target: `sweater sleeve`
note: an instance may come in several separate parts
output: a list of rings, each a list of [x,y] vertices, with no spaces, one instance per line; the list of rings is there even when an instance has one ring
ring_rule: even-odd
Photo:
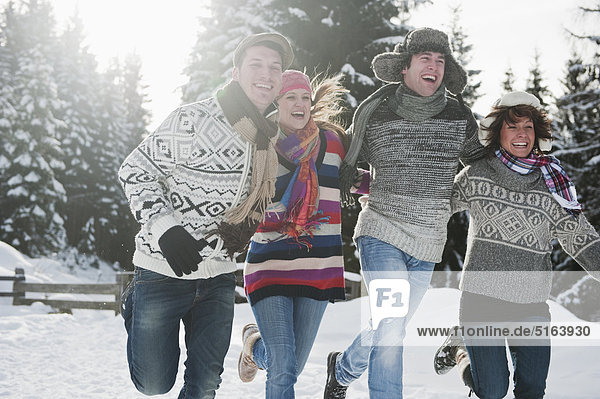
[[[453,185],[451,199],[451,212],[452,214],[467,210],[469,210],[469,206],[468,197],[469,187],[468,172],[471,167],[466,167],[458,173],[455,178]]]
[[[181,223],[174,217],[173,207],[168,197],[167,186],[167,180],[177,166],[185,163],[191,151],[195,131],[192,122],[184,111],[179,109],[172,112],[158,128],[155,132],[143,140],[124,161],[119,170],[118,177],[123,188],[133,214],[137,222],[146,226],[157,240],[167,229]]]
[[[565,251],[576,260],[578,264],[582,267],[595,279],[600,281],[600,237],[598,233],[585,217],[583,213],[579,214],[576,219],[561,208],[563,216],[555,226],[557,239]]]
[[[459,156],[461,162],[465,165],[471,164],[477,160],[483,158],[485,154],[485,147],[480,142],[478,136],[478,125],[471,111],[465,107],[465,116],[467,120],[466,135],[465,144]]]

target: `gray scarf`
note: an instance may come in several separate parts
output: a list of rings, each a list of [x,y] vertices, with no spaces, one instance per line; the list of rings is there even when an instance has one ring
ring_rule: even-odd
[[[430,118],[440,113],[445,107],[447,103],[447,99],[445,95],[445,88],[443,84],[432,96],[424,97],[417,94],[408,88],[403,84],[399,84],[395,96],[391,96],[388,101],[389,107],[394,113],[403,118],[411,121],[420,122]]]
[[[353,122],[347,132],[353,140],[340,167],[339,177],[341,201],[344,205],[353,205],[354,199],[349,192],[355,182],[357,174],[356,164],[365,134],[367,124],[374,110],[387,98],[391,110],[400,117],[412,121],[423,121],[439,113],[445,108],[447,101],[445,94],[445,88],[443,84],[432,96],[426,97],[420,96],[402,84],[388,84],[382,87],[369,96],[359,105],[353,117]]]

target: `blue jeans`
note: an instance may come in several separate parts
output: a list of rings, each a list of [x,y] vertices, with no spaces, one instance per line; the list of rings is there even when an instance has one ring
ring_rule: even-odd
[[[136,268],[133,289],[126,300],[123,315],[128,336],[127,353],[131,378],[137,390],[147,395],[166,394],[174,385],[178,369],[180,352],[179,339],[180,322],[184,323],[187,354],[185,363],[184,384],[179,395],[179,399],[197,398],[202,399],[214,398],[220,383],[224,359],[229,347],[232,327],[235,293],[235,277],[232,272],[207,279],[187,280],[172,278],[144,269]]]
[[[486,346],[476,345],[478,340],[464,337],[471,364],[471,371],[474,384],[473,391],[480,399],[497,399],[504,398],[508,392],[510,375],[507,358],[505,339],[485,339]],[[516,399],[540,399],[544,397],[550,359],[550,340],[536,340],[535,345],[524,346],[527,342],[507,339],[509,350],[514,368],[514,388],[513,392]],[[550,322],[547,318],[532,317],[522,321],[527,322]]]
[[[384,319],[375,331],[371,326],[361,332],[347,349],[338,357],[336,365],[336,378],[341,385],[348,385],[354,380],[360,377],[368,367],[368,385],[371,399],[377,399],[402,398],[403,352],[403,343],[406,325],[418,307],[429,286],[435,264],[414,258],[394,246],[369,236],[361,236],[356,240],[359,251],[361,266],[367,287],[372,279],[386,277],[407,279],[410,285],[410,296],[408,313],[405,317]]]
[[[314,341],[328,301],[321,301],[309,298],[301,297],[271,296],[260,300],[251,306],[260,331],[261,337],[255,344],[253,348],[253,359],[258,366],[267,371],[266,390],[266,399],[291,399],[295,397],[294,386],[298,377],[305,365]]]

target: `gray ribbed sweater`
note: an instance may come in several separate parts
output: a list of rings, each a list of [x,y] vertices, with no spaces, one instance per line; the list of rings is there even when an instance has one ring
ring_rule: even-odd
[[[556,238],[567,253],[571,256],[596,279],[600,279],[600,236],[582,214],[576,219],[564,210],[550,194],[539,170],[529,175],[521,175],[511,170],[495,157],[480,160],[463,170],[457,175],[452,196],[452,212],[468,210],[470,215],[467,249],[460,285],[461,290],[518,303],[545,302],[549,297],[552,284],[551,241]]]
[[[447,234],[447,225],[450,215],[450,200],[453,181],[458,167],[459,157],[468,162],[474,157],[480,157],[482,148],[477,139],[477,125],[471,113],[452,99],[448,99],[446,107],[441,113],[425,121],[415,122],[404,119],[392,112],[387,101],[382,102],[372,114],[368,123],[360,158],[371,165],[371,179],[368,203],[360,213],[355,230],[354,238],[361,236],[371,236],[395,246],[417,259],[434,262],[440,262]]]

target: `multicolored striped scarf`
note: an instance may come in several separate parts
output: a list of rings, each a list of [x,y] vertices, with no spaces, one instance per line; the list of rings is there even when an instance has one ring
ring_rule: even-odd
[[[498,158],[510,169],[520,174],[524,175],[532,173],[535,169],[540,168],[548,190],[561,206],[567,210],[571,215],[576,216],[581,212],[582,208],[581,204],[577,200],[577,196],[575,187],[560,164],[559,160],[553,156],[549,155],[545,156],[539,156],[532,153],[526,158],[521,158],[515,157],[505,150],[501,146],[495,153]]]
[[[327,221],[329,217],[318,217],[317,213],[319,198],[319,191],[318,174],[315,163],[319,149],[319,129],[311,117],[306,126],[296,132],[278,140],[276,147],[278,153],[290,162],[297,166],[295,171],[280,201],[280,206],[285,209],[278,231],[283,234],[310,248],[310,244],[301,238],[302,234],[312,236],[314,231],[323,223]]]

